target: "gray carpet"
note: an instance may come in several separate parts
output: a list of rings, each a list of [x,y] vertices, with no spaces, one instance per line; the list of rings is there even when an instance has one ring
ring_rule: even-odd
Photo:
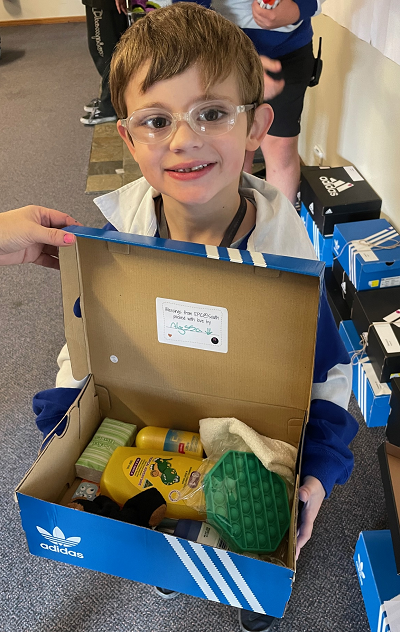
[[[34,266],[0,268],[0,403],[1,486],[0,593],[0,632],[154,632],[195,630],[199,632],[238,632],[237,612],[232,608],[182,595],[170,602],[163,602],[147,586],[31,556],[28,551],[12,492],[35,458],[41,441],[30,405],[34,392],[53,386],[56,372],[56,355],[64,342],[59,273]],[[80,222],[99,227],[103,222],[90,197],[84,194],[92,132],[79,123],[83,105],[97,94],[99,80],[87,50],[84,24],[9,27],[1,31],[3,54],[0,68],[0,211],[35,202],[72,213]],[[355,472],[346,487],[335,489],[318,516],[313,537],[300,556],[296,581],[285,617],[273,626],[280,632],[318,632],[322,631],[365,632],[368,626],[352,556],[360,530],[386,528],[385,506],[375,450],[383,438],[383,429],[367,429],[353,400],[352,411],[360,422],[360,431],[353,444],[356,462]]]

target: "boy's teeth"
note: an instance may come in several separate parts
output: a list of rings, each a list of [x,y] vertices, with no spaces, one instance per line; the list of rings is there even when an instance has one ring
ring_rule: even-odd
[[[192,168],[182,169],[177,169],[174,171],[181,172],[186,172],[197,171],[202,169],[209,165],[208,164],[208,163],[201,165]]]

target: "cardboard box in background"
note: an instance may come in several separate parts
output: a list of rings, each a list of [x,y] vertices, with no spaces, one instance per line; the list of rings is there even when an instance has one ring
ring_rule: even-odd
[[[76,246],[60,251],[65,327],[75,379],[90,375],[83,390],[69,411],[64,435],[53,437],[18,487],[17,496],[29,548],[33,554],[216,601],[233,606],[281,617],[291,593],[295,572],[298,491],[302,439],[308,415],[312,383],[319,302],[324,264],[317,262],[103,231],[78,227],[70,230],[78,235]],[[75,463],[105,416],[141,426],[150,425],[198,431],[198,421],[206,417],[237,417],[262,434],[291,443],[299,449],[285,567],[195,543],[163,533],[71,509],[58,504],[75,484]],[[75,316],[72,308],[78,295],[81,299],[82,319]],[[197,331],[190,333],[194,321]]]
[[[302,203],[312,216],[322,236],[332,236],[336,224],[340,223],[374,219],[380,217],[381,199],[353,165],[337,167],[302,167],[301,172],[300,197]]]
[[[302,202],[300,215],[306,228],[309,237],[312,243],[318,259],[325,262],[328,267],[332,265],[333,258],[332,249],[332,237],[324,237],[320,232],[312,217]]]
[[[361,341],[352,321],[342,321],[339,327],[339,333],[349,354],[351,360],[353,364],[353,370],[352,389],[360,408],[362,414],[368,427],[385,426],[387,422],[390,411],[391,388],[388,384],[380,383],[368,358],[365,354],[356,356],[354,355],[362,349]]]
[[[355,549],[354,560],[371,632],[390,632],[385,606],[385,602],[392,600],[400,594],[400,576],[397,575],[390,530],[381,531],[365,531],[361,532]]]
[[[366,334],[368,342],[366,352],[372,364],[380,382],[388,382],[392,377],[400,372],[400,327],[394,323],[400,323],[400,286],[389,288],[359,292],[355,293],[352,312],[352,319],[360,336]]]
[[[386,440],[378,447],[378,455],[385,497],[386,506],[388,517],[388,522],[391,534],[397,571],[400,575],[400,447],[393,445]]]
[[[333,254],[337,259],[353,284],[357,291],[391,287],[400,285],[400,236],[386,219],[377,219],[368,221],[356,222],[335,225],[333,237]]]

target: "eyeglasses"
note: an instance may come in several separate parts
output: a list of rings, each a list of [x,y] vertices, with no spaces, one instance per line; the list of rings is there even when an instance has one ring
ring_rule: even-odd
[[[140,109],[135,111],[127,118],[120,121],[123,127],[127,129],[132,138],[139,143],[152,144],[168,139],[175,132],[178,121],[186,121],[194,132],[210,136],[222,135],[230,131],[234,126],[240,113],[246,112],[257,107],[256,103],[236,106],[226,100],[210,100],[194,106],[186,113],[173,113],[158,107]]]

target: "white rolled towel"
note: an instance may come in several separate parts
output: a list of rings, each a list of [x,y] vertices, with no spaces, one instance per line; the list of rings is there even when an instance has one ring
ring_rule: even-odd
[[[230,449],[240,451],[253,452],[267,469],[285,478],[289,483],[294,484],[294,475],[297,453],[297,449],[288,443],[261,435],[241,421],[235,418],[206,418],[199,421],[201,441],[208,458],[218,458]]]

